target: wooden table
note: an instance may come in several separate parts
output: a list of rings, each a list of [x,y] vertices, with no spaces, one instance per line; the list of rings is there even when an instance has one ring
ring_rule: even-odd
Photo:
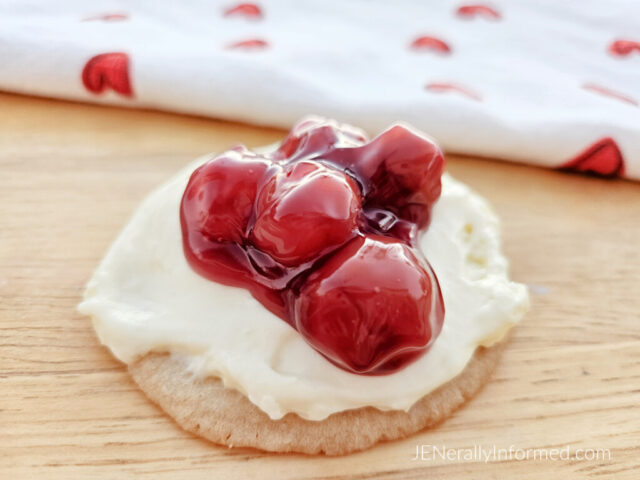
[[[197,478],[358,479],[610,478],[638,479],[640,471],[640,184],[596,179],[506,163],[450,156],[448,169],[490,199],[503,220],[505,250],[511,260],[513,279],[532,285],[533,310],[515,332],[492,382],[473,400],[440,427],[402,441],[382,445],[362,453],[340,458],[264,454],[253,450],[219,448],[181,430],[137,389],[125,370],[95,338],[89,320],[75,312],[85,282],[133,210],[146,193],[195,156],[240,142],[255,146],[280,139],[281,131],[155,112],[133,111],[0,94],[0,479],[126,478],[136,475],[157,479]],[[452,449],[513,449],[512,459],[466,460],[464,450],[459,460],[441,459],[427,446],[427,460],[414,460],[417,445],[433,445]],[[600,460],[517,460],[521,448],[570,448],[573,456],[579,448],[601,449]]]

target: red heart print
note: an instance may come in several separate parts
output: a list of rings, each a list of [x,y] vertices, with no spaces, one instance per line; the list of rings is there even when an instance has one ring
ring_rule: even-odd
[[[125,13],[107,13],[88,17],[83,19],[83,21],[103,21],[107,22],[128,20],[129,16]]]
[[[585,150],[558,168],[565,170],[582,173],[589,173],[605,177],[614,177],[623,175],[625,169],[623,156],[616,142],[611,137],[605,137],[592,144]]]
[[[501,14],[498,11],[491,7],[486,5],[465,5],[459,7],[456,12],[459,17],[467,19],[471,19],[477,17],[483,17],[487,19],[494,20],[498,20],[501,18]]]
[[[262,17],[263,13],[260,7],[253,3],[241,3],[225,10],[224,16],[228,17],[233,16],[241,16],[252,19],[257,19]]]
[[[628,40],[615,40],[609,47],[609,52],[616,56],[627,56],[634,52],[640,53],[640,42],[636,41]]]
[[[588,91],[592,92],[628,103],[632,105],[638,106],[638,103],[635,99],[624,94],[607,88],[600,85],[589,83],[587,83],[582,86],[582,88]]]
[[[417,51],[425,51],[429,50],[434,51],[445,54],[449,54],[451,51],[451,47],[444,41],[435,37],[429,36],[420,36],[413,41],[410,46],[411,49]]]
[[[236,42],[231,44],[226,48],[231,49],[256,50],[260,50],[268,48],[269,46],[268,42],[262,39],[256,39],[249,39]]]
[[[476,101],[482,101],[481,95],[465,87],[455,84],[447,82],[432,82],[424,86],[427,90],[438,93],[455,92],[460,94],[468,98],[472,99]]]
[[[129,73],[129,58],[126,53],[116,52],[96,55],[89,60],[84,67],[81,75],[83,84],[87,90],[95,94],[99,94],[109,88],[121,95],[127,97],[133,96]]]

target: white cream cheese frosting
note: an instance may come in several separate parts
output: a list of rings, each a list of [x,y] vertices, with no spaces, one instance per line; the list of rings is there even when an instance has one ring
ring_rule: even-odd
[[[309,346],[293,328],[267,310],[244,289],[221,285],[201,277],[190,268],[183,253],[179,211],[181,197],[191,172],[211,156],[196,161],[147,197],[114,243],[89,282],[79,311],[92,317],[95,329],[102,343],[121,361],[129,363],[151,351],[184,356],[194,375],[220,377],[226,386],[240,391],[274,420],[290,412],[311,420],[321,420],[336,412],[368,406],[384,410],[407,410],[419,399],[453,378],[463,370],[479,345],[489,346],[500,340],[528,309],[528,295],[525,286],[508,280],[507,261],[501,253],[498,220],[484,200],[447,174],[442,175],[442,196],[433,208],[431,225],[418,243],[439,279],[446,311],[442,332],[427,353],[402,370],[385,376],[363,376],[350,373],[335,366]]]

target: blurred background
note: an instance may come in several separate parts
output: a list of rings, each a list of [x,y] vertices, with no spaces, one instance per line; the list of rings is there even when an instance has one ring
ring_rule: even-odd
[[[180,112],[287,129],[305,114],[315,113],[358,125],[373,134],[400,119],[432,135],[447,151],[591,172],[606,176],[640,177],[640,5],[625,0],[566,2],[552,0],[466,3],[458,1],[365,1],[287,0],[254,2],[191,0],[174,4],[140,0],[121,2],[107,0],[54,2],[2,0],[0,39],[0,89],[34,95]]]

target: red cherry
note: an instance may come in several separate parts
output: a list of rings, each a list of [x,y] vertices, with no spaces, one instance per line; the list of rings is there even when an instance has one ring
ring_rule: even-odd
[[[250,239],[254,245],[284,265],[295,266],[321,256],[331,249],[341,245],[353,236],[356,230],[356,219],[361,207],[360,195],[356,183],[342,172],[312,161],[302,161],[288,165],[281,173],[271,178],[260,193],[256,208],[257,218],[252,230]]]
[[[335,253],[320,267],[310,274],[293,303],[293,318],[295,327],[315,349],[342,368],[359,374],[381,374],[402,368],[426,351],[441,330],[444,314],[442,298],[436,278],[428,265],[414,254],[412,248],[389,237],[370,236],[356,238]]]
[[[219,243],[232,242],[242,243],[252,214],[255,200],[263,178],[271,165],[269,161],[234,150],[230,150],[199,167],[191,176],[184,194],[181,209],[181,214],[191,230],[196,230],[212,241]]]
[[[265,307],[298,329],[310,344],[338,366],[357,373],[380,374],[399,370],[425,352],[441,329],[444,309],[436,277],[415,248],[418,230],[427,226],[431,206],[439,196],[443,160],[441,151],[430,141],[404,127],[396,125],[369,142],[359,129],[312,117],[297,125],[277,151],[260,156],[238,146],[196,169],[189,181],[182,199],[180,212],[185,258],[194,271],[211,280],[248,289]]]
[[[440,178],[444,168],[444,158],[442,152],[435,143],[403,126],[396,125],[382,133],[367,144],[359,148],[349,148],[337,150],[328,156],[329,159],[355,172],[365,183],[365,207],[385,209],[405,220],[416,223],[419,229],[425,227],[429,223],[431,205],[439,198],[441,190]]]
[[[299,158],[305,156],[315,156],[322,155],[338,145],[347,145],[356,146],[364,144],[367,139],[366,134],[361,130],[352,126],[319,117],[308,117],[294,126],[275,154],[276,158],[284,159]]]

